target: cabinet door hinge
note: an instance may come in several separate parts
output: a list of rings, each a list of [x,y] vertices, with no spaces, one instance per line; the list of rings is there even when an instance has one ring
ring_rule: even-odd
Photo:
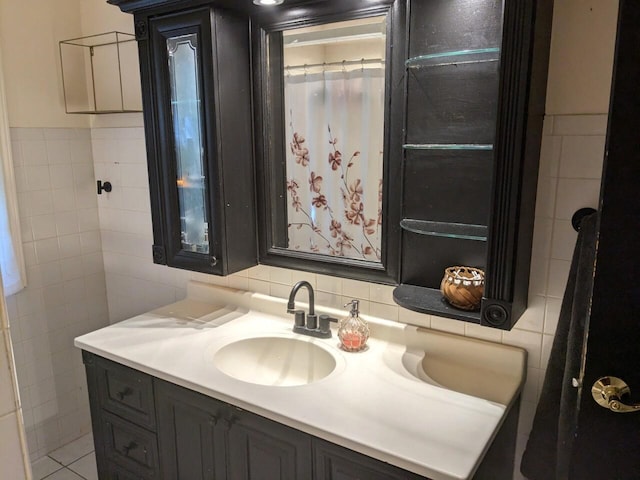
[[[139,41],[148,39],[148,28],[147,21],[145,20],[138,20],[137,22],[136,20],[134,27],[136,40]]]
[[[159,245],[153,245],[152,249],[153,255],[153,259],[154,263],[159,264],[166,264],[166,256],[165,249],[163,246]]]

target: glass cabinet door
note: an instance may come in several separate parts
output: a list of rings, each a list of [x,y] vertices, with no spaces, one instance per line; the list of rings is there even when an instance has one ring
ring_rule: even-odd
[[[257,261],[255,206],[255,184],[253,174],[253,158],[249,19],[234,12],[203,6],[198,8],[139,15],[137,20],[144,107],[145,133],[149,171],[153,240],[153,259],[156,264],[217,275],[226,275],[254,266]]]
[[[180,225],[180,241],[184,251],[209,254],[209,230],[207,208],[207,193],[204,151],[202,132],[202,110],[201,93],[198,78],[199,72],[198,57],[198,36],[194,33],[169,38],[166,40],[171,94],[171,109],[176,166],[176,179]]]

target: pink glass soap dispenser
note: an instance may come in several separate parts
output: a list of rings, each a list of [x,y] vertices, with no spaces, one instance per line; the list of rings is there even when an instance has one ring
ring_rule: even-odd
[[[359,300],[354,300],[344,305],[346,307],[350,305],[351,309],[348,317],[341,320],[339,325],[338,334],[341,344],[341,348],[350,352],[357,352],[366,348],[366,343],[369,336],[369,328],[367,322],[362,319],[359,315]]]

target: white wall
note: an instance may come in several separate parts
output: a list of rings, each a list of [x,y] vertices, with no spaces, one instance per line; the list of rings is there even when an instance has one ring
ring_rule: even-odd
[[[546,108],[546,114],[583,114],[604,113],[608,111],[611,76],[618,6],[618,0],[555,0],[548,93]]]
[[[73,345],[74,337],[108,324],[106,293],[90,135],[90,129],[54,128],[11,128],[13,158],[27,274],[27,287],[7,299],[15,359],[29,449],[34,460],[91,431],[86,384],[80,353]]]
[[[3,58],[10,127],[88,127],[89,117],[82,115],[65,115],[58,45],[58,41],[81,36],[80,11],[81,0],[9,0],[0,2],[0,42],[3,46]]]

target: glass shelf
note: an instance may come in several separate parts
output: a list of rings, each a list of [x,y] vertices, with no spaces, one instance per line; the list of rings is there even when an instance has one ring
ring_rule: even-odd
[[[401,228],[405,230],[416,234],[434,236],[487,242],[487,226],[482,225],[466,224],[446,222],[439,222],[410,219],[403,219],[400,223]]]
[[[409,150],[482,150],[484,151],[493,150],[493,144],[404,144],[402,149]]]
[[[495,62],[499,61],[500,48],[496,47],[491,48],[475,49],[469,49],[454,51],[442,52],[431,54],[422,55],[410,58],[405,63],[406,67],[410,69],[464,64],[473,63],[478,63]]]
[[[405,284],[401,284],[395,288],[393,295],[394,301],[402,307],[417,312],[430,314],[473,323],[480,324],[480,311],[467,311],[454,308],[444,299],[439,289]],[[400,319],[402,322],[402,309],[400,312]]]

